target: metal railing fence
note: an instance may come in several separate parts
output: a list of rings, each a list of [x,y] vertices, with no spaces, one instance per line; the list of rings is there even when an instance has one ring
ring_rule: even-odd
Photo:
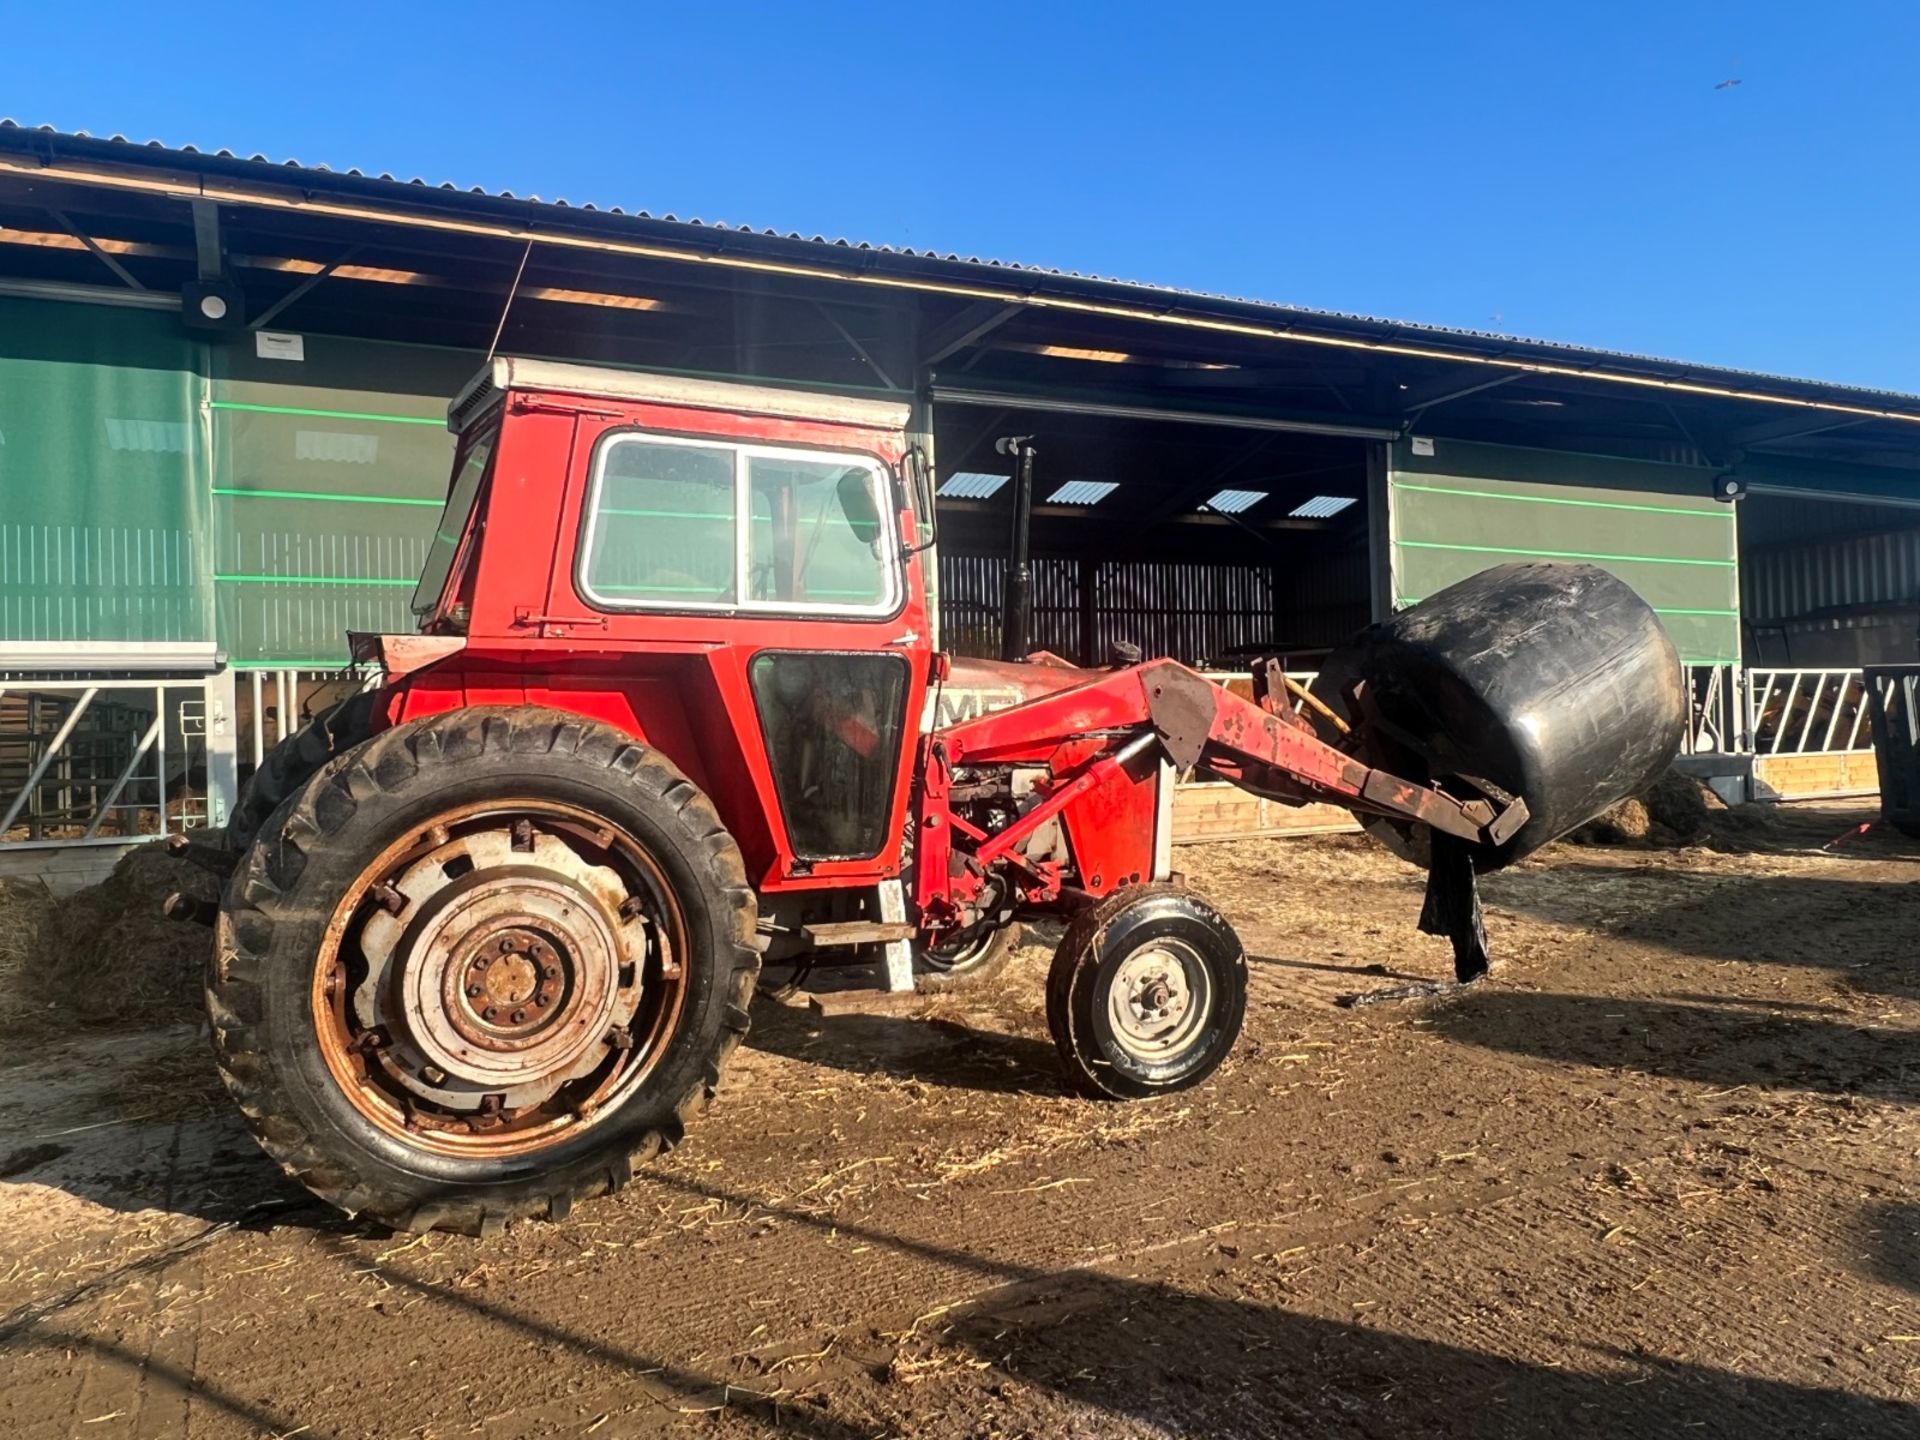
[[[75,679],[13,676],[0,680],[0,848],[123,843],[129,839],[165,835],[210,822],[209,749],[210,719],[219,709],[205,679]]]
[[[1759,756],[1817,755],[1869,750],[1872,746],[1864,672],[1851,668],[1822,669],[1753,669],[1746,673],[1748,727],[1752,753]]]

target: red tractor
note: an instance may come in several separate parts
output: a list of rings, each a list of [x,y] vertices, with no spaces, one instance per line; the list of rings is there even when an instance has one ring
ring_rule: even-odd
[[[225,835],[193,846],[194,859],[229,872],[206,989],[219,1067],[260,1143],[289,1173],[335,1205],[402,1227],[489,1231],[524,1215],[562,1218],[577,1198],[618,1188],[705,1105],[742,1036],[761,964],[836,953],[883,963],[893,989],[991,970],[1023,917],[1050,912],[1069,918],[1045,989],[1048,1020],[1071,1078],[1096,1096],[1145,1097],[1197,1083],[1223,1062],[1243,1020],[1246,959],[1226,919],[1169,873],[1168,798],[1174,775],[1199,768],[1274,797],[1345,804],[1432,867],[1428,926],[1453,935],[1469,972],[1479,933],[1471,876],[1608,804],[1672,751],[1665,714],[1605,722],[1655,736],[1561,809],[1523,744],[1474,768],[1423,719],[1436,688],[1461,690],[1462,664],[1414,685],[1413,710],[1395,709],[1408,654],[1303,699],[1266,666],[1249,701],[1166,659],[1099,669],[952,660],[934,647],[931,479],[892,403],[507,359],[494,361],[450,406],[458,447],[446,507],[414,600],[418,634],[353,637],[381,681],[282,744],[249,781]],[[1604,575],[1624,626],[1658,629],[1635,596]],[[1455,620],[1486,616],[1485,597],[1467,597]],[[1589,630],[1598,589],[1569,611]]]

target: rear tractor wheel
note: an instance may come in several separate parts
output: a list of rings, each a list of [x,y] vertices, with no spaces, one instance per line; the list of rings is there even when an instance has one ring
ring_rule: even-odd
[[[370,736],[379,695],[377,691],[360,691],[315,714],[308,722],[273,746],[242,787],[226,828],[226,845],[238,853],[250,845],[273,812],[331,759],[366,740]]]
[[[1173,884],[1155,883],[1124,888],[1079,914],[1068,927],[1054,956],[1047,987],[1048,1024],[1070,1080],[1095,1098],[1135,1099],[1181,1090],[1203,1081],[1221,1065],[1238,1037],[1245,1011],[1247,974],[1244,950],[1231,926],[1204,900]]]
[[[402,1228],[488,1232],[525,1215],[562,1219],[575,1199],[619,1188],[637,1164],[676,1140],[719,1083],[721,1065],[744,1033],[758,961],[755,902],[737,849],[704,796],[664,758],[615,729],[549,710],[475,708],[396,727],[328,764],[277,809],[244,859],[224,899],[208,993],[219,1065],[261,1145],[293,1176],[339,1207]]]

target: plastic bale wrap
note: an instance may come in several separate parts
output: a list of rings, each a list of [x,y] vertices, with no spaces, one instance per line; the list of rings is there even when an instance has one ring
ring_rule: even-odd
[[[1474,777],[1526,801],[1529,819],[1501,845],[1474,847],[1475,868],[1484,873],[1511,864],[1656,783],[1678,753],[1689,708],[1679,657],[1654,612],[1629,585],[1601,568],[1583,564],[1530,562],[1501,566],[1477,574],[1362,632],[1330,655],[1313,685],[1316,695],[1344,714],[1353,684],[1364,684],[1364,704],[1381,723],[1368,728],[1375,763],[1409,778],[1447,783],[1449,777]],[[1425,831],[1396,822],[1375,821],[1368,828],[1405,858],[1425,863]]]

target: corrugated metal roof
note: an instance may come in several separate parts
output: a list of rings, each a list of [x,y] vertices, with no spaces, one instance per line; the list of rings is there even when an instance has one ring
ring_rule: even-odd
[[[679,216],[675,213],[573,202],[412,177],[284,159],[152,140],[136,141],[118,133],[106,137],[48,126],[31,126],[0,116],[0,144],[41,136],[48,142],[77,142],[186,161],[209,160],[394,187],[397,191],[424,190],[459,200],[501,201],[719,233],[1102,286],[1122,287],[1152,297],[1245,307],[1276,316],[1366,328],[1384,338],[1446,340],[1561,357],[1563,362],[1647,366],[1671,378],[1732,377],[1829,395],[1850,395],[1920,405],[1920,394],[1811,379],[1532,338],[1302,306],[986,257]]]

